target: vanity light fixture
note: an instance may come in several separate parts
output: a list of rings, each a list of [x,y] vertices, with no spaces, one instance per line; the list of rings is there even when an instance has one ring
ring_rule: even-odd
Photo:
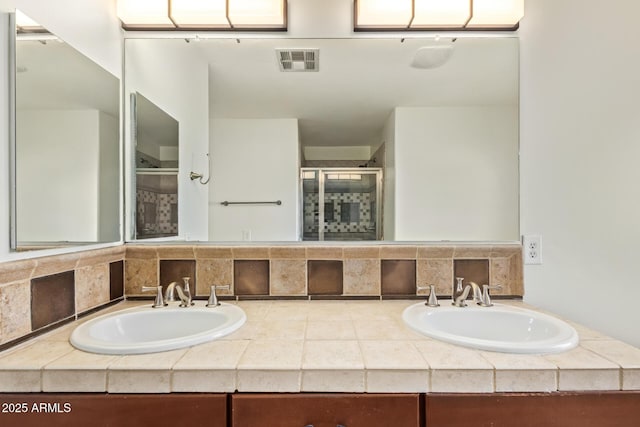
[[[117,0],[117,14],[120,19],[125,30],[193,30],[191,29],[218,31],[223,30],[251,30],[255,31],[276,30],[285,31],[287,27],[287,0],[210,0],[206,1],[198,0]]]
[[[515,30],[524,15],[524,0],[354,0],[354,31],[371,31],[392,30],[396,31],[423,30]]]

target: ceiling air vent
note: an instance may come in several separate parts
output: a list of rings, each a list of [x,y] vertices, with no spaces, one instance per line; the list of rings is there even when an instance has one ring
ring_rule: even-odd
[[[278,61],[280,67],[280,71],[287,72],[307,72],[318,71],[319,49],[276,49],[276,53]]]

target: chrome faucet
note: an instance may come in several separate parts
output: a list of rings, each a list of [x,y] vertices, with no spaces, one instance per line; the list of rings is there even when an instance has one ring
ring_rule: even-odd
[[[429,289],[431,291],[430,292],[427,303],[426,301],[424,305],[431,307],[436,307],[440,306],[440,305],[437,298],[435,289],[435,285],[429,285],[427,286],[417,286],[417,291],[425,290]]]
[[[155,290],[157,292],[155,300],[153,306],[152,304],[152,308],[157,308],[164,307],[168,305],[163,299],[162,292],[162,287],[160,286],[142,286],[142,291],[144,292],[153,291]]]
[[[481,303],[482,301],[482,292],[480,286],[474,282],[470,282],[463,287],[462,282],[463,278],[456,278],[457,282],[457,285],[452,297],[452,305],[459,307],[467,307],[466,300],[470,291],[473,290],[473,298],[474,302]]]
[[[172,282],[166,287],[165,294],[165,301],[171,302],[172,301],[176,301],[175,295],[176,291],[181,302],[179,305],[181,307],[188,307],[194,305],[192,301],[192,297],[189,286],[189,277],[183,277],[184,285],[182,286],[177,282]]]
[[[216,293],[216,289],[223,289],[228,290],[230,289],[230,285],[211,285],[211,290],[209,299],[207,305],[206,303],[206,307],[216,307],[221,305],[219,301],[218,300]]]

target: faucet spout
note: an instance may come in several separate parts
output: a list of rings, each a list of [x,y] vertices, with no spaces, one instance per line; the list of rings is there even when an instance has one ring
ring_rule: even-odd
[[[184,289],[178,282],[171,282],[167,287],[165,293],[165,301],[175,301],[175,293],[177,293],[179,298],[181,302],[179,306],[182,307],[188,307],[194,304],[192,301],[192,297],[189,288],[188,281],[185,281]]]
[[[464,286],[462,293],[455,297],[455,298],[451,304],[457,307],[465,307],[467,306],[466,301],[468,295],[471,289],[471,285],[468,284]]]

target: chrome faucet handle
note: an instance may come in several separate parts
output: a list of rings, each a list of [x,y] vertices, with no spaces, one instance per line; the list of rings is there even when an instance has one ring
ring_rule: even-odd
[[[460,277],[456,277],[456,284],[455,293],[462,293],[463,291],[463,284],[464,278]]]
[[[435,285],[431,284],[432,285],[424,286],[417,286],[417,290],[419,291],[421,290],[425,290],[429,289],[430,291],[429,297],[427,302],[425,302],[425,305],[431,307],[436,307],[440,306],[439,302],[438,301],[435,289]]]
[[[210,297],[206,305],[206,307],[216,307],[220,305],[220,303],[218,300],[216,293],[216,289],[230,290],[230,285],[211,285]]]
[[[162,294],[162,286],[142,286],[142,291],[145,292],[155,291],[157,292],[155,300],[153,306],[152,304],[152,308],[158,308],[167,306],[168,304],[164,302]]]
[[[482,286],[482,297],[480,302],[477,304],[484,307],[488,307],[493,306],[489,292],[490,289],[502,289],[502,285],[495,285],[491,286],[486,284]]]

